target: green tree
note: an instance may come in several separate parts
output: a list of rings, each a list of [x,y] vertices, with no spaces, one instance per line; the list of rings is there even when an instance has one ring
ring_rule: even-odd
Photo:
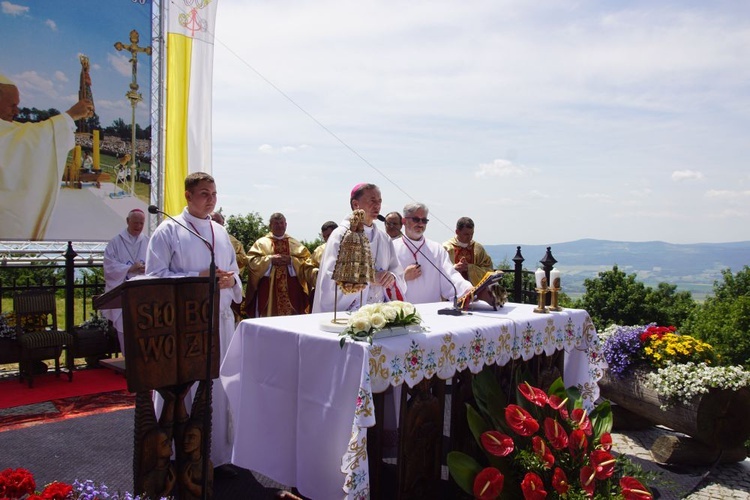
[[[692,297],[691,293],[687,291],[677,292],[677,286],[663,282],[658,284],[656,289],[648,288],[645,303],[648,322],[654,322],[660,325],[681,327],[695,308],[696,304]]]
[[[312,254],[316,248],[320,245],[324,243],[324,240],[320,237],[319,237],[311,241],[309,241],[301,240],[300,243],[306,247],[310,252]]]
[[[263,218],[256,212],[243,215],[231,215],[225,219],[225,225],[227,232],[239,240],[247,251],[256,240],[268,233],[269,227],[263,222]]]
[[[721,364],[740,365],[750,368],[750,266],[745,266],[734,276],[730,269],[722,270],[723,281],[714,281],[714,296],[709,296],[702,305],[696,307],[686,322],[682,331],[711,344],[719,355]]]
[[[645,304],[648,293],[647,287],[636,279],[636,274],[627,275],[615,265],[611,271],[600,272],[597,278],[584,280],[586,291],[584,295],[578,303],[580,307],[588,311],[596,327],[600,331],[611,324],[636,325],[650,322],[647,317]]]

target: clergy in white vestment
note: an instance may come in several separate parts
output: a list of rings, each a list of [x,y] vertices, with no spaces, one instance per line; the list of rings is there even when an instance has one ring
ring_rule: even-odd
[[[345,294],[339,289],[336,293],[337,284],[332,278],[343,237],[350,228],[349,216],[335,229],[328,239],[323,254],[316,283],[316,291],[313,304],[313,312],[334,312],[334,302],[336,302],[336,311],[353,311],[361,307],[360,296],[365,303],[378,303],[393,300],[403,300],[406,289],[402,268],[396,256],[391,239],[385,232],[377,228],[373,223],[380,213],[382,198],[379,188],[373,184],[358,184],[350,193],[350,206],[352,210],[361,209],[365,211],[364,232],[369,241],[375,269],[375,283],[369,283],[361,293]]]
[[[148,236],[143,234],[143,230],[145,223],[145,213],[139,209],[132,209],[126,217],[126,228],[108,242],[104,252],[103,265],[105,284],[105,292],[109,291],[130,279],[145,273],[145,263],[149,240]],[[102,314],[112,322],[117,332],[121,351],[125,357],[125,349],[122,314],[122,308],[103,309]]]
[[[234,248],[224,227],[210,219],[210,213],[215,209],[217,192],[213,177],[203,171],[188,174],[185,181],[185,195],[188,205],[175,219],[200,235],[213,246],[215,254],[216,275],[220,292],[219,320],[220,345],[221,349],[220,358],[223,363],[235,326],[233,312],[231,308],[232,301],[240,302],[242,297],[241,283]],[[211,252],[206,243],[171,219],[165,219],[155,230],[149,241],[145,272],[150,276],[161,277],[186,277],[208,276],[211,259]],[[230,463],[232,448],[232,422],[225,390],[219,381],[214,381],[212,395],[213,420],[212,426],[211,460],[215,468]],[[161,399],[156,393],[155,398],[157,416],[161,410]],[[193,399],[189,397],[184,402],[189,410]],[[195,383],[193,391],[197,388]]]
[[[426,238],[424,234],[429,220],[427,216],[429,212],[427,206],[421,203],[410,203],[405,206],[403,212],[404,236],[393,242],[399,260],[404,270],[407,287],[405,301],[413,303],[431,303],[463,297],[472,290],[472,284],[461,276],[450,260],[447,252],[440,243]]]
[[[45,237],[47,226],[58,197],[61,181],[69,151],[75,146],[75,120],[93,116],[93,103],[86,99],[80,100],[64,113],[40,122],[22,123],[12,121],[19,111],[20,95],[17,86],[8,78],[0,73],[0,239],[40,240]]]

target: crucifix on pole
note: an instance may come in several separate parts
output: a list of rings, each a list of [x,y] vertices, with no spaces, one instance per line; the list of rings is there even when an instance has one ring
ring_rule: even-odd
[[[114,44],[117,51],[128,50],[131,54],[130,62],[132,66],[132,80],[130,84],[130,90],[126,93],[126,97],[130,100],[132,109],[131,134],[131,164],[130,168],[131,174],[131,184],[130,186],[131,196],[135,195],[134,188],[136,173],[136,161],[137,157],[135,112],[137,104],[142,100],[142,94],[138,92],[139,86],[137,82],[137,59],[138,53],[144,53],[150,57],[152,50],[151,46],[145,47],[139,46],[139,33],[135,30],[130,31],[130,45],[125,45],[119,41]]]

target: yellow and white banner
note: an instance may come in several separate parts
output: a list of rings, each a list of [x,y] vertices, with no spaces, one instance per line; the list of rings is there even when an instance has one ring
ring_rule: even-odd
[[[214,34],[217,0],[172,0],[165,2],[167,35],[166,42],[166,75],[165,102],[166,109],[163,180],[164,184],[163,209],[168,214],[177,215],[186,204],[184,196],[184,178],[190,173],[202,171],[212,173],[212,91]]]

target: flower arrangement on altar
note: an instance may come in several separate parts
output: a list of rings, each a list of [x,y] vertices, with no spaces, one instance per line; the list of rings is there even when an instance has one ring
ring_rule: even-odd
[[[347,337],[358,341],[368,341],[371,345],[373,337],[377,332],[385,329],[420,325],[422,320],[414,305],[410,303],[401,301],[393,301],[383,303],[367,304],[351,314],[348,320],[346,328],[341,333],[340,343],[343,347]]]
[[[687,404],[696,396],[707,393],[712,389],[724,389],[735,390],[750,386],[750,373],[738,366],[714,366],[719,360],[711,345],[691,336],[678,334],[674,326],[667,327],[650,324],[643,326],[623,326],[613,325],[604,330],[600,336],[603,341],[603,355],[609,366],[609,372],[614,378],[623,379],[637,374],[642,376],[644,383],[665,399],[664,409],[675,403]]]
[[[81,482],[77,480],[70,484],[55,481],[45,486],[41,491],[37,491],[36,481],[29,470],[21,468],[14,469],[8,468],[0,472],[0,499],[7,500],[131,500],[142,500],[140,496],[127,492],[122,494],[109,492],[107,486],[103,484],[97,484],[93,481],[89,480]],[[161,500],[167,500],[164,496]]]
[[[490,371],[485,370],[474,379],[474,393],[478,409],[468,406],[467,415],[469,425],[483,453],[483,463],[464,453],[455,451],[448,454],[448,464],[451,475],[459,486],[477,499],[516,498],[534,499],[553,498],[577,499],[581,498],[622,498],[629,500],[654,498],[643,482],[654,477],[643,472],[623,456],[616,456],[611,452],[612,442],[610,432],[612,424],[612,413],[608,402],[602,403],[589,413],[582,405],[582,399],[577,388],[566,389],[560,377],[554,382],[547,393],[525,381],[517,385],[517,404],[505,404],[497,382]]]

